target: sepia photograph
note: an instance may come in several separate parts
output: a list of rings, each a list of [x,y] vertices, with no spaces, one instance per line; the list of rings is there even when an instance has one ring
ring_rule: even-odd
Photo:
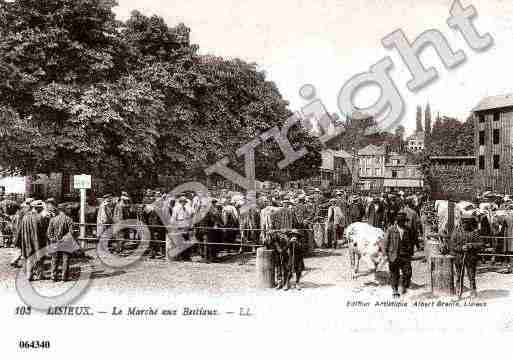
[[[513,2],[502,0],[284,0],[280,1],[230,0],[0,0],[0,319],[7,330],[0,338],[0,352],[8,357],[135,355],[225,356],[302,355],[381,355],[393,340],[406,345],[396,356],[491,356],[489,349],[477,345],[485,334],[503,338],[513,332],[513,75]],[[409,341],[409,336],[435,335],[431,340]]]

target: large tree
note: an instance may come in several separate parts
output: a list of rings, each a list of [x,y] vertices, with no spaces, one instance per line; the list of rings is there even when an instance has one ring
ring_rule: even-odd
[[[1,2],[0,72],[0,105],[2,112],[10,114],[1,118],[4,131],[0,154],[3,165],[27,173],[59,171],[70,172],[87,172],[102,176],[113,171],[137,167],[139,163],[144,164],[153,160],[151,148],[156,141],[155,115],[161,112],[161,104],[147,83],[142,83],[129,74],[127,60],[131,48],[120,38],[118,31],[120,25],[112,11],[113,2],[101,0],[53,0],[43,1],[20,0],[10,3]]]
[[[87,172],[104,179],[114,188],[119,189],[121,179],[127,188],[162,185],[163,177],[168,186],[204,175],[203,169],[226,155],[239,169],[243,168],[242,161],[235,161],[235,150],[270,127],[280,126],[291,114],[275,85],[256,66],[237,59],[231,60],[197,54],[198,46],[189,43],[189,30],[183,23],[171,28],[158,16],[147,17],[136,11],[125,23],[117,21],[111,9],[116,3],[103,0],[18,0],[11,3],[0,2],[0,120],[1,128],[0,163],[5,167],[25,174],[55,172]],[[320,163],[319,144],[298,127],[291,131],[291,141],[297,146],[302,144],[311,149],[310,154],[286,171],[263,171],[281,159],[277,144],[267,143],[257,157],[257,174],[258,179],[298,177],[300,170],[315,170]]]
[[[122,34],[136,50],[142,65],[136,75],[144,82],[149,81],[153,89],[160,94],[165,105],[159,141],[160,161],[156,170],[165,177],[185,180],[204,176],[204,168],[224,157],[229,157],[232,168],[244,171],[243,159],[236,158],[236,150],[275,125],[281,127],[292,113],[287,109],[288,103],[283,99],[274,83],[267,80],[264,72],[258,70],[256,64],[251,64],[238,59],[229,60],[214,56],[196,54],[197,47],[188,43],[188,30],[182,23],[175,28],[168,28],[162,19],[156,16],[147,17],[138,12],[133,12]],[[302,144],[310,149],[309,155],[283,170],[278,170],[277,163],[282,156],[276,143],[266,143],[256,149],[256,179],[282,181],[313,175],[320,164],[320,144],[296,126],[290,133],[291,142],[298,146]],[[177,38],[188,46],[181,48],[169,39]]]

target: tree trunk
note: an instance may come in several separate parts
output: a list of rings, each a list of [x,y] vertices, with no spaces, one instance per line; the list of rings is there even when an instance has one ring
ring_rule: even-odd
[[[430,278],[430,288],[433,295],[438,296],[455,296],[454,271],[454,257],[449,255],[443,255],[433,254],[430,258],[430,266],[429,266],[431,275]]]
[[[257,288],[262,289],[273,288],[275,284],[275,270],[273,260],[273,251],[261,247],[257,248],[256,261],[256,284]]]

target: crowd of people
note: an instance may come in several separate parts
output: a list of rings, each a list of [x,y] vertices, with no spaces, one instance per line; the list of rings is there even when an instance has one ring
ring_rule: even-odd
[[[28,198],[18,206],[12,203],[7,209],[2,209],[2,215],[4,219],[2,235],[9,236],[12,244],[20,250],[19,254],[10,265],[14,267],[20,267],[23,263],[26,267],[27,280],[44,279],[45,260],[49,258],[51,263],[50,272],[51,279],[55,281],[65,281],[69,279],[70,256],[74,254],[69,245],[75,242],[78,237],[79,231],[71,216],[71,209],[64,204],[57,205],[55,199],[49,198],[45,201]],[[62,263],[62,271],[57,269]]]
[[[89,239],[106,241],[111,252],[120,253],[126,250],[127,242],[149,241],[148,255],[152,258],[166,256],[166,243],[170,236],[178,235],[189,245],[177,253],[175,259],[187,261],[194,255],[200,255],[208,262],[217,261],[222,251],[246,252],[263,245],[276,252],[276,261],[279,265],[278,287],[289,289],[291,276],[295,271],[297,288],[304,267],[303,256],[314,244],[327,248],[335,248],[344,243],[344,231],[349,224],[363,221],[386,232],[383,250],[388,260],[394,296],[399,295],[399,283],[405,292],[411,280],[411,259],[415,245],[420,249],[423,243],[419,239],[423,231],[419,212],[426,197],[421,194],[387,193],[372,196],[342,191],[327,193],[314,188],[310,190],[271,191],[256,194],[256,206],[249,206],[244,194],[219,191],[213,199],[211,193],[184,192],[178,196],[147,191],[142,204],[134,204],[127,192],[122,191],[118,197],[106,193],[94,213],[95,223],[87,223]],[[28,198],[20,204],[0,199],[1,231],[19,251],[19,256],[10,264],[14,267],[26,266],[28,279],[68,280],[71,256],[85,256],[85,238],[79,237],[79,227],[76,208],[66,203],[58,204],[52,197],[44,201]],[[475,253],[479,248],[476,239],[474,221],[470,218],[463,221],[461,228],[454,232],[453,253],[459,257],[458,265],[467,267],[473,291],[475,288]],[[117,231],[116,225],[131,219],[148,226],[150,237],[145,239],[135,226],[124,226]],[[56,245],[73,241],[81,243],[75,254]],[[205,204],[203,198],[208,198],[211,204],[206,212],[199,216]],[[45,276],[45,260],[50,260],[50,276]],[[461,256],[465,251],[467,260],[464,265]],[[321,233],[314,231],[315,226],[323,229]],[[39,251],[49,245],[50,250],[46,252]]]

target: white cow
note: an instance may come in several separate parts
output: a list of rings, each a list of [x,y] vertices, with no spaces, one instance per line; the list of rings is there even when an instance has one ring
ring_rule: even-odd
[[[487,211],[492,212],[497,210],[498,208],[497,204],[493,202],[484,202],[479,204],[479,209],[482,211]]]
[[[384,239],[384,230],[372,226],[367,223],[359,222],[355,222],[347,227],[344,233],[344,237],[348,244],[352,275],[352,279],[356,279],[359,269],[359,262],[362,257],[372,266],[376,278],[378,265],[384,264],[385,258],[384,254],[382,250],[382,246]]]

